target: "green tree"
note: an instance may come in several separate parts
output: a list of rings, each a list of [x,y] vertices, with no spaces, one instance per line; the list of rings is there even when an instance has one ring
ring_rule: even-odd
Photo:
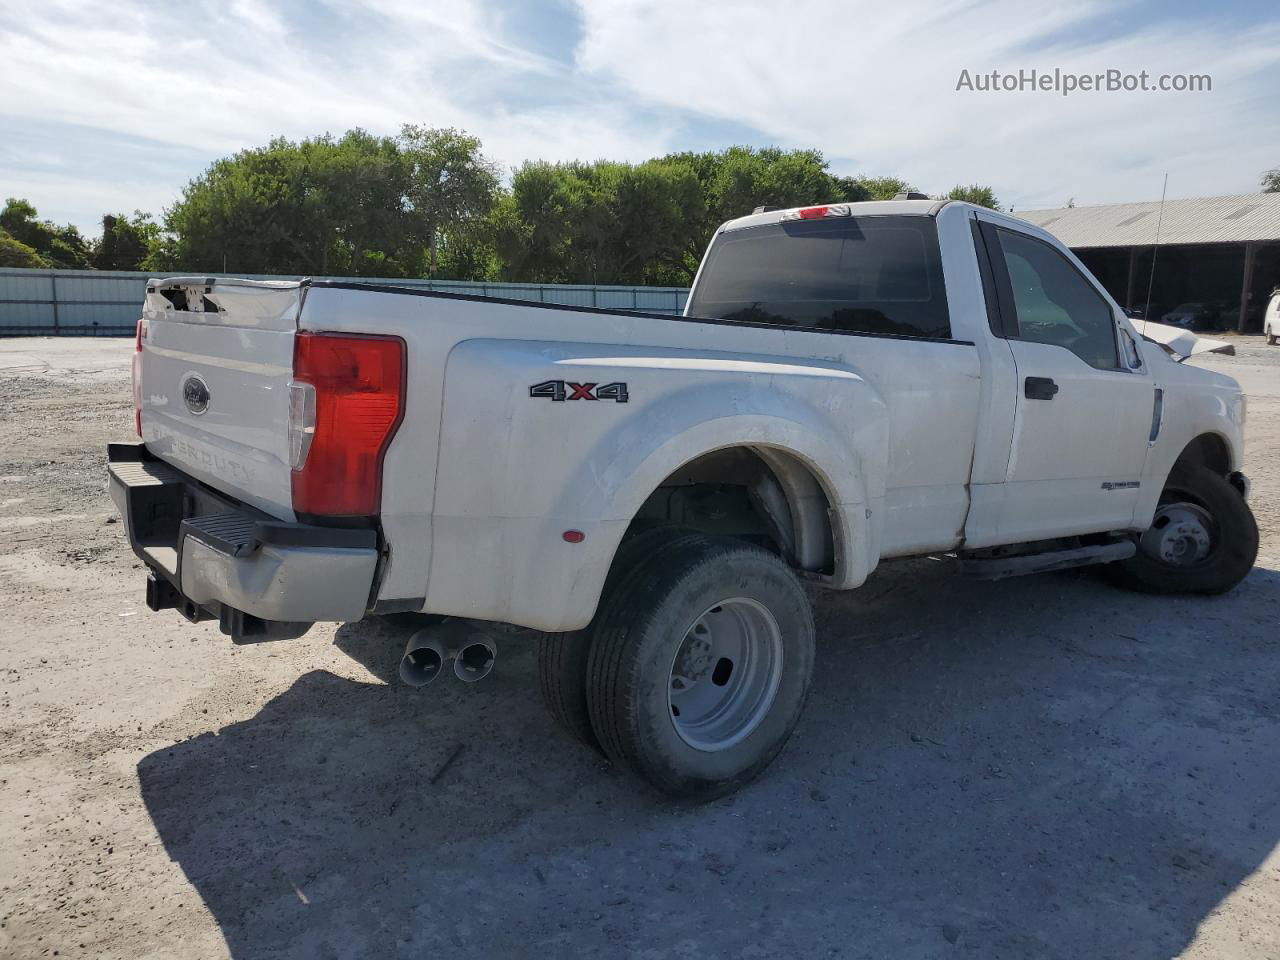
[[[305,163],[314,181],[315,216],[334,236],[325,270],[365,276],[412,276],[422,272],[421,244],[415,243],[403,198],[409,187],[409,167],[398,143],[393,138],[379,137],[355,128],[335,142],[310,141],[303,144]]]
[[[0,267],[37,268],[46,268],[50,266],[49,262],[39,255],[34,248],[16,239],[4,230],[0,230]]]
[[[315,189],[300,146],[278,138],[264,147],[245,151],[217,161],[187,185],[179,201],[165,212],[165,225],[174,237],[169,254],[184,270],[283,273],[325,272],[336,237],[320,223],[315,211]]]
[[[913,187],[896,177],[834,177],[820,150],[738,146],[723,150],[672,154],[636,164],[607,161],[561,163],[525,162],[514,171],[509,189],[502,189],[498,168],[483,155],[480,142],[462,131],[406,125],[394,139],[354,130],[338,138],[327,135],[295,143],[281,138],[216,162],[188,185],[179,202],[166,212],[165,230],[149,229],[146,221],[112,222],[111,235],[123,229],[144,230],[147,268],[247,272],[430,276],[466,280],[500,279],[529,282],[688,284],[692,279],[708,242],[718,225],[762,206],[777,207],[890,198]],[[988,188],[961,188],[970,199],[985,191],[986,203],[996,204]],[[118,261],[104,233],[102,263]]]
[[[475,236],[477,226],[492,210],[499,189],[499,168],[482,154],[480,140],[452,128],[436,129],[407,124],[402,128],[398,143],[406,166],[406,197],[409,216],[414,234],[427,247],[427,271],[434,276],[439,271],[441,246],[452,246],[451,254],[465,247],[467,235]]]
[[[168,236],[153,241],[149,264],[170,263],[189,269],[271,273],[349,274],[367,276],[416,276],[445,269],[449,273],[493,270],[492,242],[481,227],[494,204],[499,185],[498,169],[481,154],[479,140],[457,131],[405,126],[398,137],[380,137],[356,128],[337,138],[327,135],[295,143],[284,139],[218,161],[186,187],[180,201],[165,213]]]
[[[991,187],[976,184],[966,185],[955,185],[947,195],[948,199],[968,202],[995,210],[1001,210],[1000,205]]]
[[[502,277],[502,268],[496,253],[493,224],[489,217],[483,220],[445,232],[437,251],[438,257],[435,277],[444,280],[487,281],[500,281]]]
[[[683,171],[679,183],[683,220],[677,245],[659,256],[657,282],[684,284],[691,282],[705,248],[716,228],[727,220],[750,213],[758,206],[789,207],[845,199],[839,181],[830,175],[821,151],[735,146],[723,151],[671,154],[657,161]]]
[[[526,163],[515,171],[511,192],[500,199],[491,216],[495,252],[506,280],[587,283],[625,283],[668,282],[666,275],[674,265],[681,282],[688,282],[681,253],[686,233],[703,219],[704,207],[697,179],[690,169],[659,159],[636,165],[612,162],[550,164],[543,162]]]
[[[846,192],[840,199],[850,202],[857,202],[867,200],[890,200],[902,193],[916,192],[917,188],[904,179],[890,176],[871,177],[863,175],[850,178],[843,178],[840,182]]]
[[[846,202],[862,202],[874,199],[865,177],[841,177],[836,179],[837,199]]]
[[[1267,193],[1280,193],[1280,167],[1266,171],[1263,175],[1261,180],[1262,192]]]
[[[495,261],[504,279],[546,282],[688,284],[692,279],[709,239],[720,224],[760,207],[790,207],[827,202],[890,198],[913,188],[906,181],[890,177],[833,177],[820,151],[736,146],[722,151],[676,153],[635,165],[605,161],[590,163],[525,163],[515,171],[510,191],[494,205],[489,222]]]
[[[684,248],[696,251],[699,244],[704,246],[709,236],[700,238],[690,232],[691,224],[705,223],[707,204],[696,175],[689,168],[656,160],[628,168],[618,183],[618,217],[622,232],[615,242],[620,282],[686,286],[692,280],[701,251],[688,258]]]
[[[731,147],[718,158],[709,184],[708,207],[713,218],[721,221],[748,213],[759,205],[786,207],[823,203],[835,199],[836,181],[828,172],[822,153],[816,150],[800,150],[784,151],[775,147],[756,149],[745,147]]]
[[[77,228],[71,225],[59,226],[44,220],[39,220],[36,208],[25,199],[8,198],[4,207],[0,212],[0,228],[16,241],[32,249],[51,266],[60,268],[83,269],[89,266],[89,247]]]
[[[160,241],[160,226],[152,220],[151,215],[136,210],[132,218],[122,214],[105,214],[102,219],[104,233],[92,248],[91,261],[95,268],[105,270],[137,270],[142,268]]]
[[[52,225],[37,220],[37,210],[28,200],[8,197],[4,207],[0,212],[0,228],[18,242],[37,250],[43,245],[47,246],[52,237],[53,231]]]
[[[165,225],[172,238],[157,255],[186,269],[217,271],[225,269],[244,273],[406,275],[421,269],[421,251],[412,244],[403,200],[407,190],[407,167],[395,141],[354,130],[337,139],[327,135],[294,143],[279,137],[265,146],[219,160],[187,185],[179,202],[166,211]]]
[[[497,254],[501,263],[504,280],[558,282],[566,280],[569,236],[572,222],[577,213],[571,192],[567,167],[534,160],[523,164],[514,173],[511,192],[500,199],[491,216]]]

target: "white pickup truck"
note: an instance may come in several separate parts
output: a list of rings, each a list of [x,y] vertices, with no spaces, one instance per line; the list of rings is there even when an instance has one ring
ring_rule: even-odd
[[[424,292],[390,285],[180,278],[149,283],[133,372],[139,442],[110,445],[109,486],[135,550],[149,568],[148,605],[216,620],[237,641],[297,636],[311,624],[396,612],[426,613],[400,664],[407,681],[425,684],[450,662],[465,680],[487,673],[500,632],[520,642],[513,625],[538,631],[540,684],[551,711],[573,734],[666,793],[695,799],[722,795],[759,774],[784,745],[806,700],[816,649],[807,583],[836,590],[856,589],[887,558],[954,553],[958,570],[992,578],[1099,562],[1122,584],[1155,592],[1227,591],[1251,570],[1259,540],[1240,466],[1246,402],[1235,380],[1181,363],[1141,333],[1076,258],[1048,233],[1011,216],[957,202],[910,199],[759,212],[724,224],[714,235],[682,316],[673,317]]]

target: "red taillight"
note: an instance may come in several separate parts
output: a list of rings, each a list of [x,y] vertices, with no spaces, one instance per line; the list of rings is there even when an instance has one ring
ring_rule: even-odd
[[[405,344],[399,337],[302,333],[295,340],[294,383],[291,387],[292,502],[296,514],[370,516],[380,511],[383,456],[403,416],[405,384]]]
[[[801,219],[820,219],[826,217],[828,212],[828,206],[815,206],[817,207],[803,208],[798,211],[798,217]]]
[[[142,405],[142,376],[143,342],[146,333],[145,320],[141,319],[137,322],[135,341],[135,351],[132,361],[131,373],[135,428],[138,436],[142,437],[141,419]]]

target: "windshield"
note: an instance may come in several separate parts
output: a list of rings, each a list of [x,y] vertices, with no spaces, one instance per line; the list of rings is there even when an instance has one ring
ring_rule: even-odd
[[[922,216],[885,216],[783,222],[727,232],[714,241],[687,310],[690,316],[840,331],[949,339],[950,329],[934,219]]]

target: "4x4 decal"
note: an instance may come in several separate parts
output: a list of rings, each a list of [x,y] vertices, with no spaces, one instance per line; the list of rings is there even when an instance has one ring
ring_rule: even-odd
[[[578,383],[559,380],[550,380],[533,385],[529,389],[529,397],[548,399],[557,402],[580,400],[596,401],[611,400],[620,403],[627,403],[629,398],[626,382],[616,382],[600,385],[593,383]]]

